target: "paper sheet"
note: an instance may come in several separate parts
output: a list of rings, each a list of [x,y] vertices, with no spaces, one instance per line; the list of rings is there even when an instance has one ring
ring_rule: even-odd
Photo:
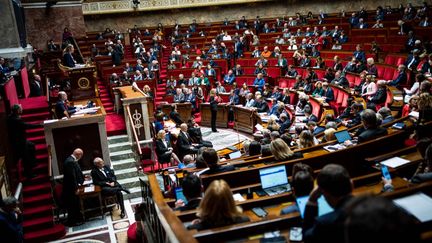
[[[93,183],[94,182],[90,179],[91,180],[84,180],[83,185],[89,185]]]
[[[387,166],[388,167],[392,168],[396,168],[400,166],[405,164],[410,163],[410,161],[399,157],[395,157],[388,159],[381,162],[381,164],[383,164]]]
[[[85,187],[84,189],[84,193],[92,192],[96,189],[95,188],[94,186],[88,186],[90,187]]]
[[[418,119],[419,117],[419,112],[413,111],[409,113],[409,116],[411,116]]]
[[[247,200],[239,193],[235,193],[237,194],[233,194],[234,201],[236,201],[241,202]]]
[[[423,193],[420,192],[413,195],[411,195],[393,200],[393,202],[406,210],[422,222],[432,221],[432,198]]]

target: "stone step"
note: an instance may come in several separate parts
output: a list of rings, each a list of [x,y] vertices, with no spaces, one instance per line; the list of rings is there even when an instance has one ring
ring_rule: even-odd
[[[139,177],[132,177],[132,178],[128,178],[122,179],[117,180],[123,187],[129,189],[129,188],[140,187]]]
[[[115,135],[117,136],[112,136],[108,137],[108,142],[109,144],[113,144],[125,142],[128,142],[128,136],[126,135]]]
[[[131,150],[131,148],[132,144],[129,142],[120,142],[122,143],[110,144],[108,146],[110,153],[124,150]]]
[[[135,164],[131,164],[132,166],[132,167],[118,170],[120,169],[115,170],[115,173],[118,180],[128,178],[136,177],[138,176],[136,166],[135,168]]]
[[[134,153],[130,150],[122,150],[124,151],[110,152],[110,157],[111,161],[123,160],[124,159],[132,158],[134,157]]]
[[[134,158],[127,158],[129,159],[124,159],[120,160],[112,161],[111,162],[112,165],[115,170],[119,170],[128,168],[135,167],[135,163],[136,163]]]
[[[142,197],[141,191],[141,187],[139,186],[137,187],[128,188],[131,193],[129,194],[125,194],[124,197],[126,199],[135,199],[139,198],[138,199]]]

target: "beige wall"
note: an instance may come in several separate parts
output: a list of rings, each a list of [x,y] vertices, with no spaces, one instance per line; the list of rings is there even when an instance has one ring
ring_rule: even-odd
[[[359,10],[362,5],[369,9],[375,9],[378,5],[385,6],[387,5],[396,6],[400,3],[405,3],[410,2],[416,5],[420,5],[424,0],[384,0],[380,1],[372,0],[345,1],[331,0],[319,0],[315,1],[309,0],[281,0],[271,3],[258,3],[238,5],[233,5],[201,8],[179,9],[175,10],[147,12],[133,13],[117,15],[111,15],[85,16],[86,31],[99,31],[103,30],[107,27],[123,31],[134,26],[135,23],[139,26],[154,26],[160,22],[166,25],[173,24],[176,19],[180,23],[191,23],[194,18],[200,23],[207,22],[221,21],[226,17],[231,20],[238,19],[243,15],[250,19],[254,18],[258,15],[262,17],[271,17],[287,15],[294,15],[296,11],[304,14],[310,11],[317,13],[321,9],[329,13],[338,12],[343,9],[347,11]]]

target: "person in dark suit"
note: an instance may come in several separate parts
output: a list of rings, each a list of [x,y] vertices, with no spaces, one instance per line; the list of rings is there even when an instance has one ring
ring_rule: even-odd
[[[113,67],[121,65],[122,60],[121,55],[121,54],[118,50],[118,48],[113,48],[112,46],[108,46],[108,50],[109,54],[110,55],[112,59]]]
[[[66,48],[64,49],[63,54],[63,62],[65,66],[72,68],[74,68],[76,64],[76,62],[73,57],[74,48],[73,45],[69,44],[68,44]]]
[[[325,100],[327,103],[334,100],[334,93],[332,89],[328,87],[328,83],[327,82],[323,82],[323,92],[322,97],[325,97]]]
[[[64,117],[65,117],[69,118],[71,114],[75,113],[77,111],[76,107],[70,106],[68,104],[67,95],[64,91],[60,91],[58,94],[58,100],[55,107],[55,114],[57,118],[57,119],[61,119]]]
[[[362,50],[361,45],[358,44],[356,47],[356,51],[354,51],[353,55],[357,60],[361,60],[364,64],[366,61],[366,55],[364,51]]]
[[[79,166],[78,161],[82,158],[83,154],[83,150],[77,147],[73,152],[65,161],[63,167],[63,175],[64,173],[63,181],[63,185],[62,198],[65,203],[68,214],[67,222],[66,224],[70,226],[74,226],[83,224],[82,220],[82,216],[80,212],[79,205],[79,198],[78,196],[79,192],[79,188],[84,182],[85,178]]]
[[[307,104],[304,108],[304,112],[305,118],[303,121],[303,123],[308,123],[309,121],[318,122],[318,118],[312,113],[312,107],[308,105]]]
[[[218,106],[217,108],[218,102],[218,98],[216,95],[216,90],[214,89],[212,89],[209,94],[210,96],[209,100],[211,113],[211,126],[212,132],[218,132],[216,128],[216,122],[217,114]]]
[[[102,196],[109,196],[116,195],[121,210],[120,217],[123,218],[125,217],[125,212],[124,201],[122,191],[130,194],[129,190],[124,188],[118,183],[115,175],[113,170],[107,166],[105,166],[104,161],[98,157],[93,160],[95,167],[91,172],[91,175],[94,185],[97,185],[101,187]]]
[[[235,167],[232,165],[225,165],[223,166],[219,164],[219,158],[216,151],[212,148],[207,148],[203,153],[202,155],[209,169],[201,174],[201,175],[206,174],[212,174],[226,172],[235,170]]]
[[[281,113],[279,117],[279,122],[280,126],[279,131],[280,134],[284,134],[289,131],[289,129],[291,125],[291,121],[286,113]]]
[[[257,95],[255,100],[256,100],[254,107],[255,107],[257,112],[260,113],[269,112],[269,107],[267,103],[263,98],[261,95]]]
[[[363,132],[360,133],[358,137],[358,143],[360,143],[380,137],[388,134],[388,133],[386,128],[378,127],[377,122],[376,114],[373,110],[367,109],[361,113],[361,120],[364,128]]]
[[[173,210],[180,211],[193,210],[197,208],[199,205],[202,199],[202,191],[203,189],[200,178],[194,174],[193,173],[189,173],[184,177],[182,181],[182,185],[183,193],[187,201],[187,202],[182,201],[184,200],[178,199],[175,203],[175,209]]]
[[[303,233],[305,243],[324,242],[344,243],[344,221],[346,217],[343,208],[353,196],[351,195],[353,186],[349,175],[346,169],[339,165],[333,164],[329,164],[322,169],[318,175],[317,179],[318,187],[312,191],[307,202],[304,214]],[[334,211],[318,217],[318,206],[317,201],[322,195],[328,203],[334,210]]]
[[[31,171],[36,164],[35,145],[30,141],[26,140],[26,129],[42,127],[42,125],[38,124],[30,124],[25,122],[21,119],[22,109],[21,105],[16,104],[12,108],[12,112],[7,121],[9,136],[9,140],[12,148],[13,154],[13,159],[16,165],[20,159],[22,159],[24,174],[27,178],[31,178],[37,176]]]
[[[173,153],[173,149],[170,142],[166,140],[166,132],[162,129],[157,133],[156,146],[156,153],[158,158],[158,162],[161,163],[173,163],[175,160],[177,164],[181,162],[180,161],[175,153]]]
[[[169,115],[170,119],[174,121],[176,124],[178,126],[183,123],[183,121],[180,116],[180,115],[177,111],[177,107],[174,103],[172,106],[171,104],[171,111]]]
[[[15,197],[11,196],[5,198],[0,201],[0,228],[2,233],[1,238],[2,236],[2,241],[6,242],[15,243],[19,243],[23,242],[23,228],[22,223],[23,219],[21,210],[18,206],[18,201]]]
[[[177,143],[179,154],[179,159],[182,160],[185,154],[196,154],[198,149],[198,144],[193,144],[190,137],[188,133],[187,134],[188,127],[186,123],[182,123],[180,126],[180,130],[177,140],[178,138]]]
[[[42,95],[41,77],[38,75],[34,75],[34,77],[30,82],[30,97],[37,97]]]
[[[406,66],[401,64],[401,65],[398,66],[398,71],[399,73],[396,79],[387,81],[387,85],[398,87],[401,83],[402,84],[406,83],[407,79]]]
[[[187,121],[188,128],[187,132],[190,137],[192,143],[195,143],[199,145],[199,147],[213,147],[213,146],[212,142],[208,141],[202,139],[202,133],[199,124],[197,123],[196,122],[194,117],[192,117]]]

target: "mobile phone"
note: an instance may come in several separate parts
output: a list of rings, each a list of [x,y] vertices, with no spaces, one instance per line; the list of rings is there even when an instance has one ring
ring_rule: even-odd
[[[299,242],[303,240],[302,233],[302,228],[300,227],[293,227],[290,229],[289,240],[292,242]]]
[[[386,180],[391,180],[391,176],[389,172],[388,167],[385,165],[381,164],[381,170],[383,175]]]
[[[256,208],[252,208],[252,211],[259,217],[264,217],[268,214],[267,213],[263,208],[259,207],[254,207]]]

